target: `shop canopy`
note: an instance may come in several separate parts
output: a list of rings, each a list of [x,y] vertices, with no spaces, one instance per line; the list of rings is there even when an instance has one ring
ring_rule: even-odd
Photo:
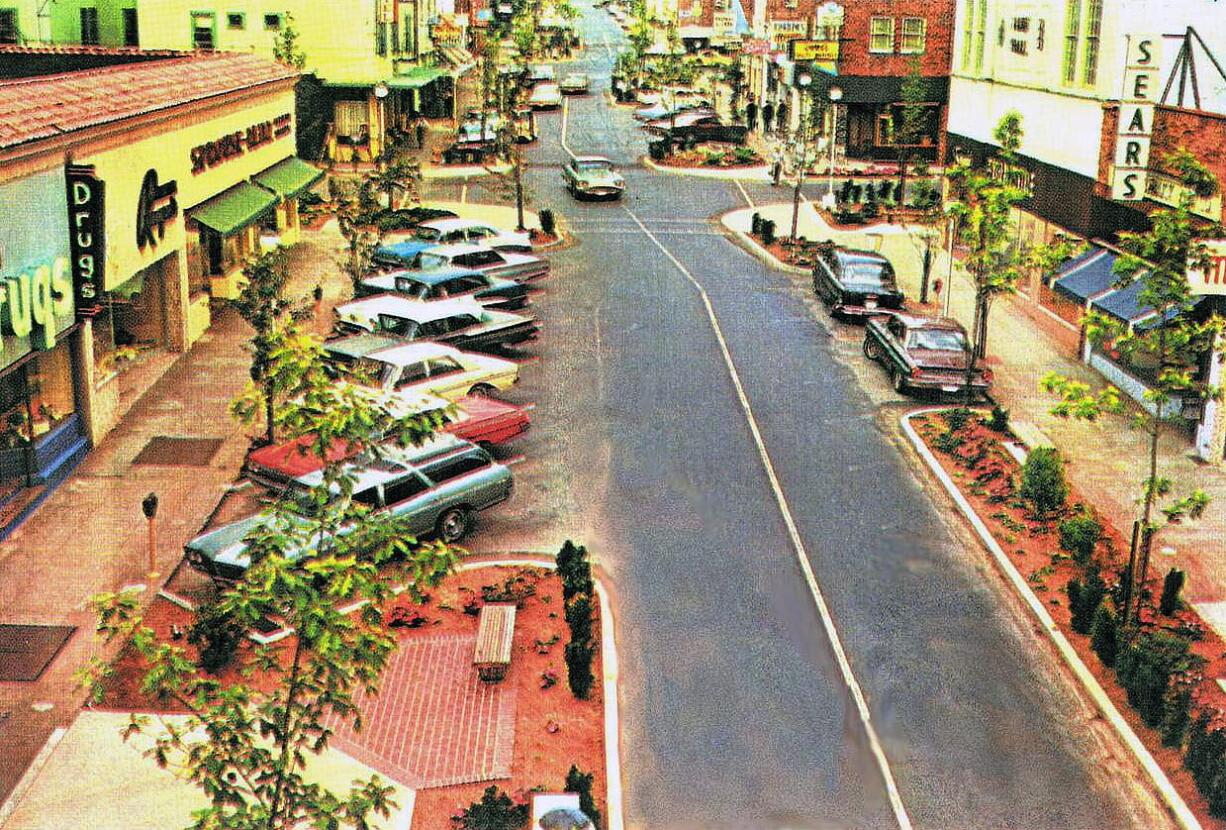
[[[1119,256],[1116,252],[1099,246],[1092,246],[1090,250],[1065,262],[1058,272],[1052,287],[1059,293],[1091,308],[1130,325],[1146,326],[1156,324],[1158,319],[1155,309],[1141,302],[1140,295],[1143,290],[1143,273],[1126,285],[1119,285],[1122,277],[1113,270]],[[1168,313],[1168,318],[1178,315],[1179,311],[1174,309]],[[1196,298],[1193,306],[1200,301]]]
[[[241,182],[195,208],[191,213],[191,218],[200,224],[212,229],[223,236],[232,234],[251,225],[279,201],[278,197],[266,190],[249,182]]]
[[[325,175],[322,171],[292,156],[285,159],[253,177],[255,182],[259,185],[283,198],[294,198],[320,180]]]
[[[388,87],[394,89],[409,90],[420,89],[438,78],[449,74],[446,69],[438,67],[412,67],[406,73],[394,75],[386,81]]]

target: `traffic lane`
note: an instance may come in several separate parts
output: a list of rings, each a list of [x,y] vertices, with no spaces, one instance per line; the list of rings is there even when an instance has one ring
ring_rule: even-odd
[[[983,578],[977,550],[968,558],[951,537],[931,503],[874,421],[873,407],[860,392],[851,373],[833,359],[830,340],[783,275],[773,274],[735,246],[675,235],[667,244],[708,290],[811,557],[872,708],[910,813],[918,825],[938,827],[1003,826],[1051,827],[1150,826],[1131,817],[1127,799],[1107,791],[1089,758],[1097,749],[1084,724],[1065,716],[1072,691],[1053,678],[1024,621],[1011,613],[992,580]]]
[[[698,299],[673,280],[667,260],[631,233],[584,236],[578,247],[558,253],[593,278],[577,282],[598,299],[602,350],[601,381],[567,393],[582,396],[590,389],[603,390],[604,399],[594,410],[605,423],[610,454],[603,521],[618,556],[610,562],[619,606],[619,643],[626,700],[624,754],[634,760],[627,770],[631,825],[651,828],[816,826],[823,821],[850,827],[894,827],[881,784],[801,576],[763,470]],[[612,261],[623,264],[617,279],[604,279],[590,264]],[[585,459],[567,459],[572,468]]]

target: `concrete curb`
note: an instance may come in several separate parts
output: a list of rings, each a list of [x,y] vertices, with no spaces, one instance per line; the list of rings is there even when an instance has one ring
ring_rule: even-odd
[[[729,228],[725,226],[748,252],[772,268],[782,272],[800,275],[810,275],[811,271],[795,266],[784,263],[772,254],[747,233]]]
[[[642,155],[640,159],[641,164],[648,169],[667,174],[675,175],[728,180],[757,181],[771,182],[769,167],[765,165],[754,167],[747,167],[723,170],[719,169],[693,168],[680,168],[659,164],[646,155]]]
[[[1043,604],[991,534],[986,525],[911,425],[911,419],[916,416],[941,411],[941,408],[933,407],[907,412],[900,420],[901,426],[917,452],[938,479],[1014,587],[1015,591],[1021,596],[1104,717],[1112,726],[1150,778],[1178,825],[1186,830],[1202,830],[1202,826],[1152,755],[1129,725],[1052,618]]]
[[[620,724],[617,693],[618,665],[611,604],[608,593],[600,579],[593,577],[601,611],[601,651],[603,671],[602,688],[604,699],[604,721],[606,756],[606,827],[610,830],[624,830],[623,792],[620,753]],[[476,559],[463,562],[457,566],[457,571],[469,570],[481,567],[539,567],[555,571],[556,563],[552,554],[526,552],[511,558]]]

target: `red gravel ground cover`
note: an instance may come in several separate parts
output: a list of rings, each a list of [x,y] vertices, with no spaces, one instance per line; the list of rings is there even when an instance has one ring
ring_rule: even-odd
[[[452,574],[433,593],[423,606],[406,606],[399,614],[406,623],[416,614],[425,619],[413,627],[397,627],[400,642],[441,635],[476,635],[477,616],[464,613],[465,604],[481,605],[483,586],[502,586],[508,578],[519,577],[518,586],[530,586],[531,595],[523,598],[517,613],[511,665],[504,682],[515,690],[514,745],[510,779],[418,790],[412,826],[426,830],[448,830],[451,816],[478,799],[490,783],[526,800],[531,788],[559,791],[572,764],[594,775],[593,794],[603,815],[607,810],[601,655],[598,647],[592,669],[596,679],[588,700],[576,700],[567,686],[563,649],[569,635],[563,613],[561,584],[554,572],[537,568],[482,567]],[[114,661],[115,674],[107,680],[102,709],[174,712],[182,710],[148,699],[138,690],[145,664],[129,647]],[[144,619],[161,637],[170,639],[173,625],[183,632],[191,625],[192,613],[160,598],[151,605]],[[219,676],[224,681],[236,680],[243,651]],[[599,644],[601,624],[598,611],[593,626],[593,639]],[[542,689],[546,671],[557,679],[550,688]],[[178,642],[191,651],[184,638]]]
[[[1101,662],[1090,646],[1090,637],[1072,631],[1067,590],[1068,581],[1081,576],[1082,569],[1059,548],[1058,517],[1045,521],[1036,520],[1025,507],[1016,506],[1013,490],[1021,475],[1020,466],[1000,443],[1009,438],[987,428],[979,417],[973,417],[958,434],[965,439],[952,455],[937,449],[935,439],[946,430],[946,424],[938,412],[912,418],[917,432],[975,510],[998,543],[1047,608],[1051,616],[1142,742],[1148,748],[1205,828],[1226,830],[1226,822],[1209,816],[1208,806],[1182,762],[1182,751],[1163,746],[1159,732],[1145,725],[1128,702],[1126,692],[1116,681],[1115,672]],[[1205,659],[1203,678],[1194,695],[1193,718],[1200,709],[1226,711],[1226,695],[1214,679],[1226,676],[1226,644],[1211,628],[1202,624],[1206,634],[1192,644],[1192,652]],[[1109,585],[1120,568],[1127,563],[1130,540],[1112,522],[1130,522],[1132,517],[1098,517],[1105,535],[1094,555]],[[1182,610],[1176,619],[1159,617],[1156,612],[1142,614],[1148,628],[1159,625],[1173,626],[1179,621],[1201,623],[1192,610]],[[1161,563],[1151,560],[1149,588],[1156,604],[1164,574]],[[1072,487],[1067,502],[1070,514],[1084,503]]]

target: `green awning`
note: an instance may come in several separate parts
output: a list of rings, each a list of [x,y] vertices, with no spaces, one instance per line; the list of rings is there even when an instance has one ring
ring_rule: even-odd
[[[396,89],[420,89],[438,78],[449,74],[446,69],[438,67],[412,67],[402,74],[394,75],[386,81],[389,88]]]
[[[190,212],[190,218],[203,225],[210,228],[223,235],[230,235],[251,225],[278,202],[278,197],[258,186],[249,182],[241,182],[200,205]]]
[[[284,198],[294,198],[324,177],[324,172],[292,156],[285,159],[253,177],[256,183]]]

